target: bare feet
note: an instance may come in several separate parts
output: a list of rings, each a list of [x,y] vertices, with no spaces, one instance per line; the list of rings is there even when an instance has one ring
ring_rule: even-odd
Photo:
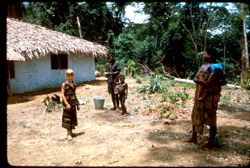
[[[213,141],[211,140],[209,140],[207,144],[204,146],[202,148],[203,151],[206,151],[213,148],[214,146]]]
[[[116,107],[114,107],[109,110],[116,110]]]
[[[123,115],[128,114],[123,112],[120,114]]]
[[[71,135],[67,135],[67,140],[71,141],[72,140],[72,136]]]
[[[122,112],[121,115],[126,115],[126,116],[131,114],[127,112]]]

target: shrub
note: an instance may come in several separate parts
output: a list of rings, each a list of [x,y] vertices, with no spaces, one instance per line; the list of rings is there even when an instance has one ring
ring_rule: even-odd
[[[138,93],[146,93],[147,91],[147,87],[148,86],[144,85],[142,86],[137,89]]]
[[[128,59],[127,66],[132,77],[134,76],[137,70],[137,66],[136,62],[131,59],[129,61]]]
[[[158,76],[154,77],[149,77],[147,83],[147,85],[144,85],[139,88],[138,87],[138,92],[141,93],[150,93],[150,94],[158,92],[164,92],[166,89],[165,85],[162,85],[161,80],[162,82],[162,78]]]
[[[162,113],[167,113],[169,109],[169,107],[165,106],[163,106],[162,109]]]
[[[250,79],[247,79],[242,82],[242,87],[248,90],[250,90]]]
[[[183,91],[184,92],[181,92],[177,93],[177,95],[181,100],[183,102],[187,100],[188,100],[189,96],[187,92],[186,94],[186,89],[184,86]]]
[[[142,82],[142,80],[140,76],[136,76],[135,79],[136,79],[136,83],[137,83],[141,84]]]
[[[155,67],[155,71],[154,69],[155,73],[160,74],[164,74],[164,70],[162,69],[165,67],[157,67],[156,69]]]

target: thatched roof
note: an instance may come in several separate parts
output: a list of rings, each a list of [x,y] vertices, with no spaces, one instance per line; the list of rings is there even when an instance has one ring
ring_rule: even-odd
[[[106,56],[108,51],[107,52],[107,48],[101,45],[82,39],[59,32],[37,25],[24,22],[11,18],[7,18],[7,60],[20,60],[31,59],[34,57],[42,57],[47,55],[50,53],[56,54],[61,53],[66,53],[68,54],[73,53],[77,53],[85,55],[98,56]]]

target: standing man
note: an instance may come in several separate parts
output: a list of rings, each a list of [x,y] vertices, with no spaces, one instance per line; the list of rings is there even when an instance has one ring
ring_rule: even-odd
[[[115,94],[114,90],[115,88],[115,83],[118,78],[118,77],[120,73],[121,69],[119,64],[111,54],[109,54],[108,59],[108,63],[106,65],[106,69],[104,74],[107,79],[108,85],[108,91],[111,95],[112,100],[113,104],[113,108],[110,109],[113,110],[117,110],[115,109],[119,108],[119,101],[118,94]]]

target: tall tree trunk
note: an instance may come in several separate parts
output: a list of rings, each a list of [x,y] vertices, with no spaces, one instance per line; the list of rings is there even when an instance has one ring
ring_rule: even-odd
[[[207,13],[208,17],[206,26],[205,30],[204,45],[203,49],[204,48],[203,50],[205,51],[206,50],[207,40],[207,32],[210,22],[210,21],[212,18],[211,13],[210,15],[212,4],[212,2],[210,2],[210,4],[208,8],[208,12]]]
[[[224,49],[223,47],[224,53],[223,51],[224,59],[223,63],[224,65],[224,70],[226,70],[226,44],[225,39],[226,33],[225,31],[223,37]]]
[[[224,67],[225,72],[226,70],[226,39],[225,41],[226,35],[226,30],[223,34],[223,41],[224,47],[223,48],[224,52],[223,50],[224,59],[223,61]],[[223,28],[226,28],[225,27],[225,20],[223,20]],[[224,29],[224,30],[225,30],[226,29]]]
[[[250,75],[249,60],[248,47],[246,31],[246,14],[248,10],[246,6],[245,8],[245,4],[242,3],[241,6],[241,13],[240,11],[242,18],[242,23],[243,21],[242,28],[241,42],[242,58],[242,62],[241,79],[241,85],[242,87],[250,89],[249,85],[250,79]]]
[[[193,34],[193,38],[195,50],[196,51],[195,55],[195,59],[196,65],[199,67],[200,66],[199,63],[198,51],[197,40],[197,34],[196,36],[197,32],[196,31],[194,22],[193,17],[193,4],[192,1],[189,7],[191,21]]]
[[[81,38],[83,38],[82,34],[80,20],[78,15],[77,18],[78,29],[80,37]]]

